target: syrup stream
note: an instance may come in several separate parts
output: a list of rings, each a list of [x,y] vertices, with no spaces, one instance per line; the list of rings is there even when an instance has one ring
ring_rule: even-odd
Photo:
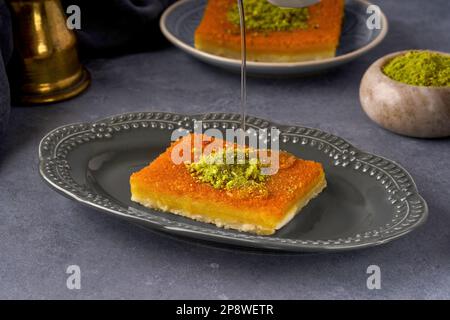
[[[246,85],[246,43],[245,20],[245,15],[243,3],[243,0],[238,0],[238,7],[240,19],[240,25],[241,47],[241,99],[240,103],[241,115],[241,128],[245,133],[246,127],[246,106],[247,102]]]

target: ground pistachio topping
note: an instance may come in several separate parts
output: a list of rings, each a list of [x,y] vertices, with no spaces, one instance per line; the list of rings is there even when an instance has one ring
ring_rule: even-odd
[[[253,157],[249,157],[249,149],[231,147],[214,151],[206,155],[201,155],[197,161],[185,164],[188,170],[193,177],[200,182],[207,183],[216,189],[221,189],[231,191],[236,189],[248,191],[252,193],[257,193],[264,194],[267,192],[265,183],[268,177],[260,172],[263,166],[259,160]]]
[[[446,55],[424,51],[411,51],[406,54],[395,57],[383,67],[383,72],[392,79],[409,85],[422,86],[445,87],[450,86],[450,55]]]
[[[288,31],[308,28],[309,12],[309,8],[298,8],[292,9],[280,8],[271,4],[266,0],[246,0],[243,2],[244,8],[246,29],[256,31]],[[240,25],[240,20],[238,6],[239,5],[235,4],[228,10],[228,20],[235,25]]]

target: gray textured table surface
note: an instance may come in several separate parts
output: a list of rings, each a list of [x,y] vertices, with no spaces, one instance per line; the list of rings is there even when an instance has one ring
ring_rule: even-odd
[[[365,69],[377,58],[387,53],[408,48],[425,48],[450,51],[450,2],[446,0],[423,1],[419,0],[379,1],[387,14],[391,23],[390,33],[384,43],[368,55],[345,67],[323,75],[301,79],[249,79],[249,113],[278,121],[321,128],[345,138],[362,148],[400,162],[411,172],[430,207],[430,218],[426,225],[409,235],[382,247],[340,254],[318,255],[265,255],[228,251],[175,240],[145,230],[117,219],[86,208],[51,191],[39,177],[37,149],[40,138],[54,127],[72,122],[87,121],[127,111],[150,110],[185,112],[236,111],[239,101],[239,77],[201,63],[172,47],[159,51],[91,61],[86,64],[93,74],[93,84],[89,91],[76,99],[48,107],[14,108],[8,133],[0,148],[0,298],[230,298],[274,298],[281,299],[304,298],[450,298],[450,217],[449,194],[450,168],[449,164],[450,140],[420,140],[397,136],[378,127],[367,118],[359,106],[358,93],[359,82]],[[367,290],[366,285],[366,268],[373,264],[381,267],[382,290]],[[81,290],[67,290],[65,269],[73,263],[81,267]]]

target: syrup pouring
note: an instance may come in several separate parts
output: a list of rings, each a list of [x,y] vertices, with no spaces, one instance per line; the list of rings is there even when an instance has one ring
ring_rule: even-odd
[[[245,20],[245,15],[243,2],[244,0],[238,0],[238,5],[240,20],[241,47],[241,100],[240,104],[242,121],[241,125],[241,129],[245,132],[246,105],[247,100],[246,85],[246,43]],[[319,0],[266,0],[270,3],[276,6],[284,8],[298,8],[307,7],[315,4],[321,1]]]

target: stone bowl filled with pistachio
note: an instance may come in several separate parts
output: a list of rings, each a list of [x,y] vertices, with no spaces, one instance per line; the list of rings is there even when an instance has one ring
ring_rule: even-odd
[[[440,138],[450,136],[450,54],[434,51],[413,50],[399,52],[388,55],[375,62],[366,72],[362,80],[360,88],[360,98],[363,109],[370,118],[382,127],[399,134],[422,138]]]

